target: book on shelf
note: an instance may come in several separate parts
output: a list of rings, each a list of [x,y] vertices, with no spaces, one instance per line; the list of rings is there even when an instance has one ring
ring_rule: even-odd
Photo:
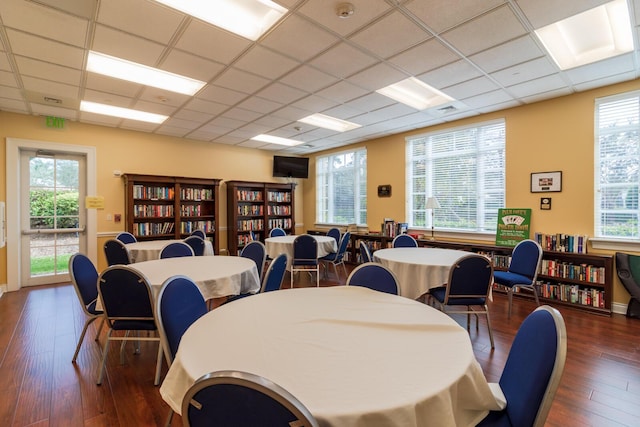
[[[536,232],[534,235],[534,240],[540,244],[543,250],[549,251],[578,253],[587,254],[587,246],[588,236],[584,235],[574,235],[561,233],[551,234]]]

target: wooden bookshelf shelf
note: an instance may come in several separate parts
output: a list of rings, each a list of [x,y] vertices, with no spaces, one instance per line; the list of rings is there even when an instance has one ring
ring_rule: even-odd
[[[125,190],[126,230],[134,234],[138,240],[167,239],[180,239],[189,235],[193,230],[200,229],[204,230],[212,242],[215,254],[219,252],[218,226],[219,210],[218,203],[220,179],[195,178],[132,174],[124,174]]]

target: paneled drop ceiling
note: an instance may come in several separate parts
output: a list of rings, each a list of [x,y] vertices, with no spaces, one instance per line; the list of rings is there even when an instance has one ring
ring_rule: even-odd
[[[33,115],[50,115],[82,122],[184,138],[301,155],[462,118],[561,96],[640,77],[638,31],[640,0],[628,0],[636,51],[561,72],[532,31],[607,2],[599,0],[351,0],[354,12],[348,19],[338,18],[337,7],[342,1],[320,0],[276,0],[290,11],[271,30],[254,42],[230,33],[149,0],[1,0],[0,5],[0,110]],[[89,49],[208,82],[193,98],[84,71]],[[446,105],[419,111],[380,95],[375,90],[413,76],[456,99]],[[167,115],[169,119],[159,125],[108,117],[79,111],[80,99]],[[307,125],[296,121],[313,113],[321,113],[360,124],[361,128],[341,133]],[[301,146],[287,147],[250,140],[259,133],[305,141]]]

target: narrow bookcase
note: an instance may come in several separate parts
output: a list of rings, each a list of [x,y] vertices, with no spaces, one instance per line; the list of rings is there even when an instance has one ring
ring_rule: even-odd
[[[264,241],[272,229],[278,227],[284,229],[287,234],[293,234],[295,230],[294,204],[295,188],[295,183],[279,183],[240,181],[225,181],[227,189],[228,246],[230,254],[238,254],[251,239],[252,232],[257,240]]]
[[[132,174],[124,174],[125,190],[126,230],[135,235],[138,240],[179,239],[186,237],[193,231],[197,229],[203,230],[212,242],[215,254],[219,252],[218,228],[219,210],[218,204],[220,179],[195,178]]]
[[[544,250],[540,269],[537,279],[537,288],[541,303],[565,306],[603,315],[612,315],[613,257],[609,255],[592,254],[558,251]],[[432,247],[462,250],[482,254],[491,258],[495,269],[506,269],[509,265],[512,248],[499,246],[468,243],[437,241],[418,239],[420,247]],[[385,235],[351,233],[350,258],[355,263],[360,263],[359,245],[362,240],[368,245],[372,253],[376,250],[391,247],[393,238]],[[532,293],[526,292],[515,293],[516,297],[533,298]],[[502,292],[499,288],[495,292]]]

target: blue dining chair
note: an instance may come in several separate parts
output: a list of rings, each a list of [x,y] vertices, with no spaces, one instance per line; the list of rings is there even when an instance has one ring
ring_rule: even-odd
[[[254,261],[256,265],[259,279],[262,280],[264,267],[266,259],[266,250],[265,246],[262,242],[258,241],[249,241],[244,247],[241,252],[239,256],[250,259]]]
[[[206,238],[206,234],[203,230],[199,229],[196,229],[190,233],[190,236],[197,236],[203,239],[204,241]]]
[[[416,240],[411,236],[407,234],[400,234],[395,237],[392,242],[392,248],[411,247],[418,247],[418,244]]]
[[[334,253],[331,253],[319,259],[323,264],[325,268],[325,276],[326,274],[326,270],[328,265],[332,265],[337,279],[339,280],[340,278],[338,274],[337,266],[341,265],[343,267],[345,278],[348,276],[344,260],[346,252],[350,239],[350,232],[346,231],[341,238],[338,247],[338,251]]]
[[[184,242],[172,242],[163,247],[159,255],[159,259],[173,258],[177,257],[194,256],[194,252],[190,245]]]
[[[286,236],[286,232],[282,228],[276,227],[271,230],[269,234],[269,237],[273,237]]]
[[[294,396],[282,387],[263,377],[251,373],[238,371],[219,371],[204,375],[196,381],[187,391],[182,402],[182,415],[185,426],[194,427],[202,427],[215,425],[224,426],[280,426],[319,427],[318,423],[308,409]]]
[[[203,256],[204,254],[206,244],[204,239],[196,235],[192,235],[184,239],[184,242],[189,245],[192,249],[195,256]]]
[[[350,274],[346,281],[346,286],[361,286],[378,291],[396,295],[399,295],[400,291],[398,281],[394,273],[386,267],[378,263],[370,262],[369,263],[359,264]]]
[[[99,276],[95,266],[87,256],[80,253],[74,253],[69,260],[69,270],[72,283],[82,307],[83,311],[87,317],[76,347],[72,360],[72,363],[76,361],[81,346],[88,328],[91,323],[99,318],[102,319],[96,335],[95,340],[97,342],[104,323],[103,311],[95,309],[98,295],[97,282]]]
[[[130,243],[134,243],[137,242],[137,239],[132,233],[128,232],[121,232],[116,235],[116,239],[126,244]]]
[[[104,247],[104,251],[108,266],[119,265],[127,265],[131,263],[129,254],[127,249],[125,245],[122,241],[115,239],[110,239],[105,242]]]
[[[298,235],[294,240],[293,245],[293,258],[291,264],[291,286],[293,289],[294,277],[295,273],[300,272],[307,272],[311,274],[315,272],[316,278],[316,284],[319,288],[319,267],[317,241],[314,237],[308,234]]]
[[[280,290],[285,276],[288,259],[287,253],[281,253],[270,262],[261,285],[261,287],[258,293],[270,292]],[[246,293],[236,295],[228,298],[224,304],[256,294]]]
[[[506,363],[498,384],[506,399],[506,407],[500,411],[492,411],[476,426],[481,427],[540,427],[544,426],[560,381],[565,366],[567,349],[567,338],[565,322],[559,311],[548,306],[540,306],[525,318],[517,332],[508,355]]]
[[[373,260],[371,253],[367,244],[365,241],[360,241],[359,247],[360,257],[360,262],[363,263],[372,262]]]
[[[336,240],[336,247],[338,247],[340,243],[341,237],[341,231],[336,227],[332,227],[334,228],[330,228],[327,232],[326,235],[332,237]]]

